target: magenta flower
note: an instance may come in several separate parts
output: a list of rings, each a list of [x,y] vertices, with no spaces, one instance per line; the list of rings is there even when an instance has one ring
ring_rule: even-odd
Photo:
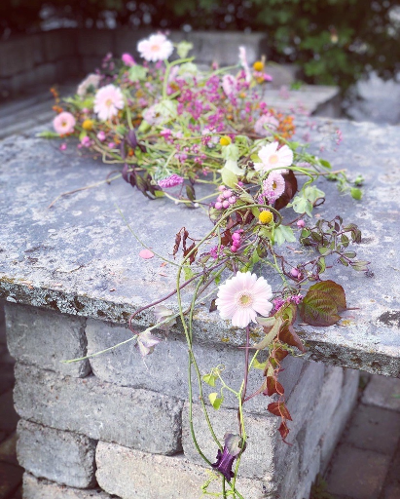
[[[158,182],[158,185],[162,188],[169,188],[174,187],[178,185],[180,185],[184,182],[184,178],[176,174],[174,174],[170,176],[163,179]]]
[[[127,53],[123,53],[125,54],[122,54],[121,59],[122,61],[125,65],[130,67],[135,65],[136,64],[134,59],[131,54]]]

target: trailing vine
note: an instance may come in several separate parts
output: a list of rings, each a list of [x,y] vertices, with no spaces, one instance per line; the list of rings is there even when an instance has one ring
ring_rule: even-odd
[[[361,233],[357,226],[337,216],[331,220],[313,218],[313,210],[326,201],[326,194],[315,184],[318,179],[327,177],[336,181],[341,192],[349,192],[355,200],[361,199],[360,176],[352,183],[344,170],[334,172],[328,162],[309,153],[306,146],[292,140],[295,130],[294,118],[276,111],[262,101],[263,87],[272,79],[264,71],[264,60],[248,65],[244,48],[239,48],[239,65],[229,68],[212,67],[210,71],[200,71],[188,55],[191,45],[182,41],[177,47],[178,59],[168,62],[175,48],[164,35],[158,34],[138,43],[138,50],[146,61],[139,65],[129,53],[117,60],[108,55],[99,71],[90,75],[80,84],[76,95],[61,102],[55,89],[55,132],[44,132],[42,136],[64,138],[60,150],[70,147],[65,138],[77,137],[79,153],[99,158],[120,168],[107,182],[121,178],[149,199],[163,198],[203,211],[210,221],[210,229],[200,240],[192,237],[188,227],[177,227],[169,258],[157,255],[176,267],[176,288],[133,314],[129,321],[132,338],[88,358],[135,341],[142,356],[150,355],[161,340],[153,332],[161,333],[180,321],[187,344],[188,354],[189,418],[191,434],[197,451],[215,474],[202,488],[204,495],[213,479],[221,477],[221,491],[213,496],[244,498],[235,486],[247,440],[245,406],[255,396],[273,397],[266,410],[281,419],[279,431],[283,440],[289,442],[291,416],[286,405],[284,388],[279,381],[283,358],[303,353],[305,348],[296,330],[296,318],[314,326],[329,326],[338,322],[342,312],[348,310],[345,293],[341,285],[322,277],[334,262],[368,273],[368,262],[357,260],[353,246],[361,242]],[[195,309],[200,301],[209,303],[209,314],[216,313],[235,327],[243,329],[243,380],[240,387],[229,386],[224,379],[224,366],[210,366],[208,372],[201,372],[196,359],[196,345],[193,340],[193,321]],[[216,462],[201,449],[193,422],[193,371],[197,378],[199,401],[217,452]],[[238,427],[228,430],[223,440],[214,431],[209,413],[222,407],[227,390],[237,399]],[[135,316],[150,307],[154,310],[156,324],[139,333],[135,328]],[[307,249],[307,261],[287,257],[282,249],[291,243]],[[262,369],[263,381],[255,392],[249,394],[248,381],[252,369]],[[271,275],[272,271],[282,282],[274,289],[261,273]],[[176,295],[178,312],[169,309],[162,303]],[[199,198],[196,191],[198,184],[207,184],[209,193]],[[190,305],[182,301],[183,288],[191,289]],[[155,255],[147,245],[140,257],[151,258]],[[205,384],[216,389],[206,398],[204,390]],[[255,328],[262,335],[257,343],[252,339]],[[264,363],[257,360],[261,350],[267,354]]]

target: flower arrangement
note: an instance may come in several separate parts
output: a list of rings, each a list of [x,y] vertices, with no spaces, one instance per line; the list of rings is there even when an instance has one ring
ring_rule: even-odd
[[[338,283],[321,278],[333,261],[362,272],[368,272],[368,262],[356,260],[356,253],[348,247],[361,241],[361,232],[355,224],[344,222],[339,215],[330,220],[313,219],[313,210],[325,200],[325,193],[314,184],[321,176],[337,181],[339,189],[360,200],[359,177],[353,186],[344,171],[333,172],[329,163],[308,153],[306,147],[291,140],[295,131],[294,119],[275,110],[262,101],[263,86],[271,80],[261,59],[250,68],[244,48],[240,48],[238,66],[220,69],[216,64],[208,71],[200,71],[188,54],[192,46],[184,41],[176,46],[178,58],[168,61],[176,49],[164,34],[156,34],[139,42],[137,49],[145,63],[139,64],[127,52],[118,61],[107,55],[99,72],[89,75],[79,86],[76,95],[61,102],[55,90],[57,116],[53,123],[56,134],[44,133],[46,137],[78,137],[80,152],[102,158],[104,163],[121,164],[120,176],[149,199],[165,197],[177,204],[204,210],[210,220],[210,231],[199,240],[192,239],[187,228],[179,228],[173,244],[173,255],[177,269],[176,290],[133,313],[128,324],[142,356],[150,355],[160,340],[152,331],[167,331],[179,318],[188,344],[189,360],[189,400],[192,413],[192,369],[198,377],[201,404],[217,449],[216,463],[204,455],[197,441],[195,427],[190,428],[198,452],[221,480],[221,497],[243,497],[236,487],[240,458],[246,447],[246,424],[243,406],[251,397],[266,395],[275,397],[266,410],[282,419],[279,431],[285,442],[289,434],[291,417],[285,403],[284,388],[278,379],[282,361],[289,354],[297,355],[306,350],[295,329],[296,318],[314,326],[329,326],[339,322],[341,312],[348,310],[344,289]],[[230,387],[224,382],[222,366],[211,366],[207,373],[199,372],[193,340],[193,316],[196,304],[211,299],[210,313],[217,313],[234,327],[244,329],[244,352],[243,381],[240,387]],[[223,390],[230,390],[237,398],[239,420],[237,432],[228,428],[223,443],[217,438],[207,415],[211,405],[217,411],[223,403]],[[296,243],[313,251],[310,259],[303,262],[290,260],[278,249],[288,243]],[[139,333],[134,328],[135,315],[152,306],[158,323]],[[253,368],[262,369],[263,381],[256,393],[247,394],[248,378]],[[261,273],[268,270],[279,276],[281,283],[275,290]],[[175,313],[161,303],[175,294],[180,312]],[[181,291],[188,286],[193,290],[189,308],[182,303]],[[198,199],[196,189],[199,184],[208,184],[211,193]],[[211,393],[206,401],[203,392],[204,384],[221,387],[219,392]],[[253,328],[262,332],[257,344],[250,340]],[[155,256],[148,248],[139,254],[143,259]],[[256,359],[261,350],[267,353],[266,361],[261,363]],[[294,214],[288,222],[285,212]]]

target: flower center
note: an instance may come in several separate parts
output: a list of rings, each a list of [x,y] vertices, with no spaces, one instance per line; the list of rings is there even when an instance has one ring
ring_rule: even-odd
[[[276,154],[274,154],[270,156],[269,161],[270,163],[274,164],[278,162],[278,155]]]
[[[151,46],[151,51],[156,52],[158,52],[160,50],[160,46],[156,44]]]
[[[277,187],[277,183],[274,181],[273,180],[272,187],[274,189],[278,188]]]
[[[245,308],[246,308],[250,307],[253,303],[253,296],[247,291],[243,291],[238,294],[237,299],[237,303],[240,307]]]
[[[67,122],[66,121],[62,121],[62,122],[61,126],[64,127],[68,126],[67,125]]]
[[[105,104],[107,107],[111,107],[113,103],[112,99],[108,99]]]

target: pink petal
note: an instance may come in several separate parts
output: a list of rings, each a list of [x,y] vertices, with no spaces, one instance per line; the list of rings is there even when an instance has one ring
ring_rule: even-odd
[[[144,249],[139,252],[139,256],[144,259],[150,259],[154,257],[154,253],[151,251],[147,249]]]

